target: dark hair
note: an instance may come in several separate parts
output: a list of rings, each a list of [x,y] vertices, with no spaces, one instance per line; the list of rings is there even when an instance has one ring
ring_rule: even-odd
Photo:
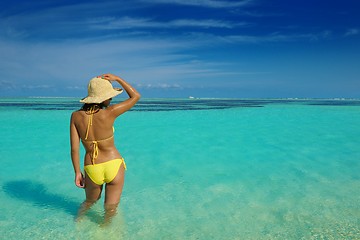
[[[81,110],[88,111],[92,108],[94,107],[100,109],[106,108],[104,107],[106,106],[102,103],[86,103],[82,106]]]

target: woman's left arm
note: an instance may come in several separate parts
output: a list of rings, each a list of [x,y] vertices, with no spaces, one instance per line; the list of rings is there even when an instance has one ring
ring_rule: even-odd
[[[74,112],[71,117],[70,124],[70,135],[71,153],[71,157],[74,170],[75,174],[75,185],[80,188],[84,188],[84,181],[83,176],[81,172],[80,165],[80,150],[79,152],[80,144],[80,138],[74,122]]]

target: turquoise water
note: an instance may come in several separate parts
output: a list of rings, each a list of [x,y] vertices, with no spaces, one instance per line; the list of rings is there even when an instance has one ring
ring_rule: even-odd
[[[115,124],[115,138],[117,147],[125,158],[127,165],[126,180],[119,210],[111,225],[104,227],[100,226],[103,215],[102,198],[80,223],[74,221],[78,207],[84,199],[84,191],[76,188],[73,182],[74,177],[69,152],[69,118],[72,111],[81,107],[76,99],[67,98],[51,99],[0,99],[0,131],[2,138],[0,149],[1,162],[0,175],[0,233],[8,239],[241,239],[360,239],[360,100],[309,100],[187,99],[144,99],[131,111],[120,117]]]

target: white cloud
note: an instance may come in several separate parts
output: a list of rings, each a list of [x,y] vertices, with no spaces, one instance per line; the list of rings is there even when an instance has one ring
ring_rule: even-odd
[[[146,84],[143,84],[139,83],[141,84],[136,84],[136,87],[140,89],[183,89],[183,88],[180,84],[174,83],[175,84],[162,83],[158,83],[154,84],[150,83]]]
[[[126,12],[127,8],[133,9],[141,7],[139,2],[130,2],[126,5],[116,1],[108,1],[103,3],[83,3],[35,9],[30,12],[22,12],[0,18],[0,35],[11,39],[40,38],[59,38],[79,38],[93,34],[97,34],[99,30],[105,30],[103,29],[114,30],[123,29],[135,31],[138,29],[147,29],[194,28],[225,28],[229,29],[246,25],[249,23],[228,21],[223,19],[194,19],[192,17],[181,19],[170,19],[166,21],[160,21],[153,18],[150,13],[145,17],[131,17],[131,11]],[[220,7],[231,7],[247,4],[251,1],[231,2],[233,1],[222,1],[204,0],[202,1],[174,1],[173,3],[179,4]],[[147,4],[143,4],[142,9],[157,3],[152,1]],[[171,1],[163,1],[171,3]]]
[[[22,85],[21,88],[26,89],[50,89],[55,87],[52,85],[32,85],[24,84],[26,85]]]
[[[158,88],[180,88],[181,82],[196,78],[203,75],[222,72],[216,69],[215,64],[210,64],[206,62],[197,61],[196,56],[182,53],[187,49],[195,47],[197,43],[184,39],[180,40],[170,39],[140,39],[122,40],[94,39],[85,41],[71,41],[47,43],[24,43],[0,40],[0,50],[7,58],[0,58],[0,66],[2,78],[12,80],[8,82],[0,82],[1,89],[36,89],[55,88],[59,86],[72,90],[76,90],[78,86],[84,86],[91,77],[102,73],[111,72],[121,75],[135,84],[147,85]]]
[[[360,33],[359,29],[353,28],[352,29],[348,29],[346,33],[345,34],[346,38],[348,36],[358,35]]]
[[[293,34],[284,34],[278,33],[276,32],[271,34],[265,35],[261,35],[257,36],[253,35],[232,35],[228,36],[218,37],[218,39],[222,39],[222,40],[234,43],[253,43],[276,42],[293,42],[314,41],[318,41],[322,39],[326,39],[331,37],[332,33],[331,31],[322,31],[324,32],[316,33]]]
[[[173,4],[182,5],[195,6],[211,8],[227,8],[240,7],[248,5],[253,3],[254,1],[253,0],[233,1],[228,1],[208,0],[143,0],[143,2],[148,2],[160,4]]]
[[[0,80],[0,90],[12,90],[17,88],[15,83],[13,81],[5,80]]]
[[[247,25],[247,24],[243,22],[241,23],[234,23],[226,21],[215,20],[209,19],[204,20],[184,19],[180,19],[178,20],[171,21],[169,22],[170,26],[172,26],[177,27],[175,26],[182,27],[192,27],[211,28],[232,28],[238,26],[242,26]]]
[[[194,19],[178,19],[166,22],[155,21],[151,19],[147,18],[140,18],[124,17],[120,18],[110,17],[104,18],[92,19],[87,22],[90,24],[90,28],[101,29],[123,29],[146,28],[176,28],[185,27],[208,28],[233,28],[237,26],[243,26],[247,24],[243,22],[239,23],[235,23],[227,21],[216,20],[212,19],[204,19],[200,20]]]

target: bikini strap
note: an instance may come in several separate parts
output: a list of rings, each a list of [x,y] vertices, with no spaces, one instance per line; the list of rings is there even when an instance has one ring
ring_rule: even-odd
[[[91,160],[93,166],[95,164],[95,160],[98,156],[98,142],[96,141],[92,141],[93,147],[92,158]]]
[[[92,126],[93,121],[93,117],[94,113],[95,113],[99,110],[94,106],[96,105],[92,106],[91,106],[89,110],[86,111],[87,114],[89,114],[88,123],[86,133],[85,140],[87,140],[90,128],[90,126]]]
[[[90,126],[92,126],[93,121],[93,117],[94,113],[95,113],[100,109],[97,109],[95,105],[93,106],[89,107],[91,108],[85,113],[89,114],[88,123],[86,133],[85,140],[87,140],[90,128]],[[92,140],[93,149],[91,163],[92,161],[92,165],[96,164],[95,163],[95,159],[97,158],[98,154],[98,142],[94,140],[93,142]]]

